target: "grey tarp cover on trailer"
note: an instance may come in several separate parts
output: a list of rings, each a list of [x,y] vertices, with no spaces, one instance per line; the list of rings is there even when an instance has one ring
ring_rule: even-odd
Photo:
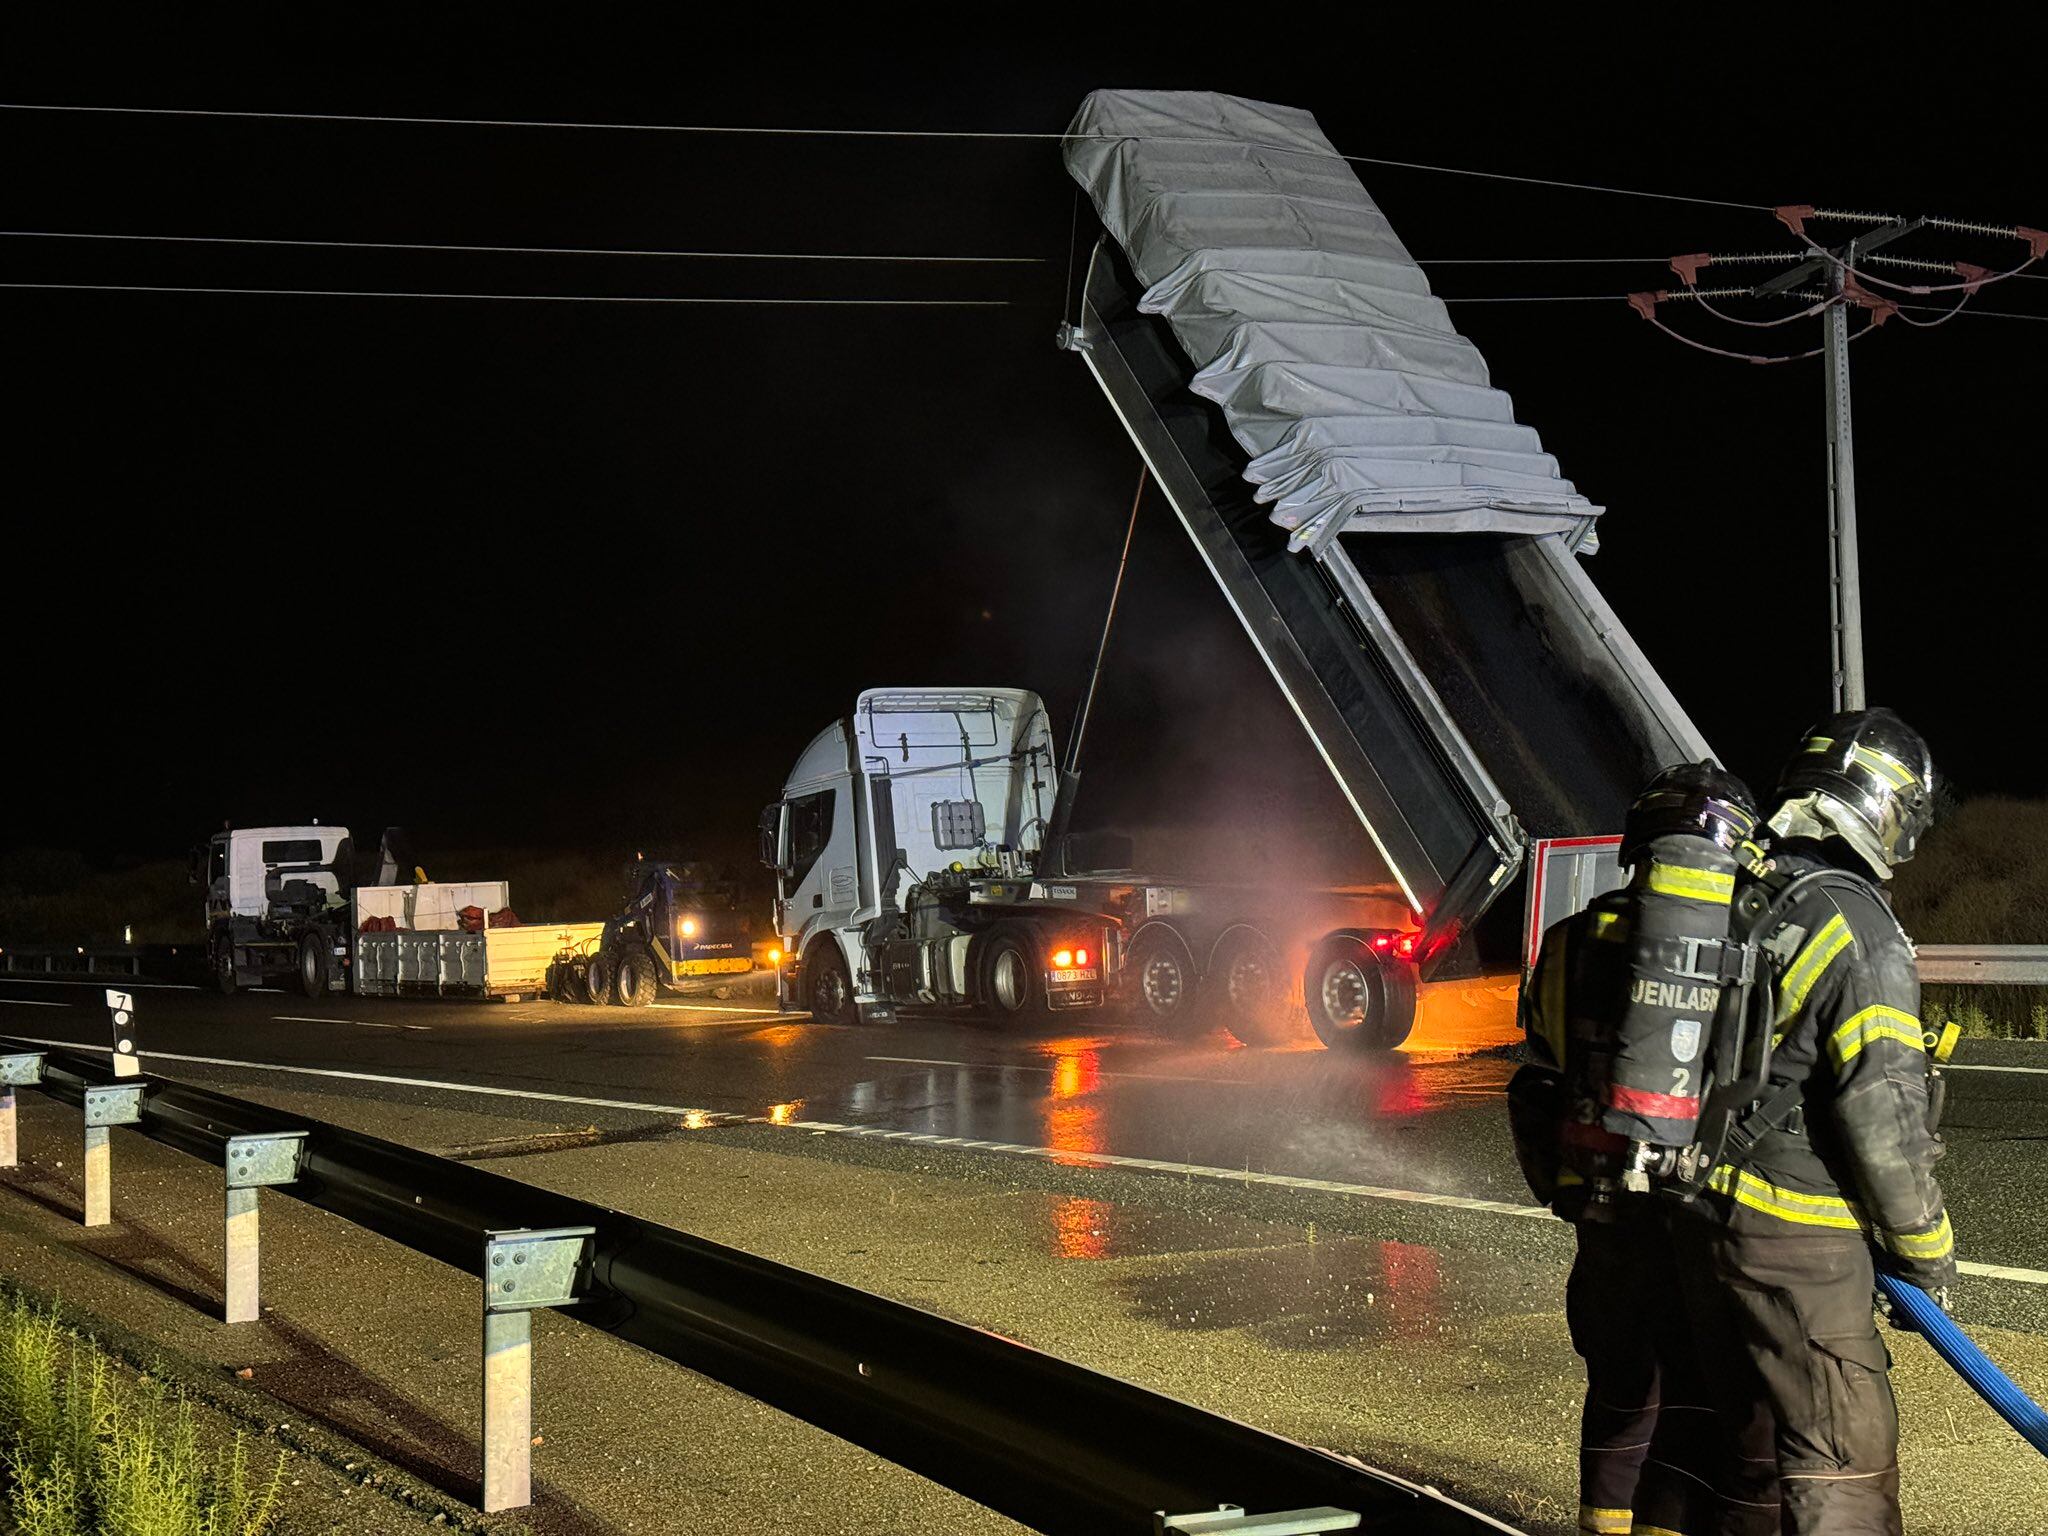
[[[1354,173],[1305,111],[1211,93],[1099,90],[1089,95],[1070,128],[1064,158],[1147,289],[1139,308],[1164,316],[1197,369],[1193,391],[1216,402],[1250,462],[1245,474],[1296,548],[1343,532],[1567,534],[1573,548],[1592,549],[1595,507],[1566,480],[1531,428],[1516,423],[1508,394],[1490,386],[1485,360],[1453,327],[1443,303]]]

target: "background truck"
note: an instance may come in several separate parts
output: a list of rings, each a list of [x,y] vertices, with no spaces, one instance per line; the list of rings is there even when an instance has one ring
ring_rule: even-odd
[[[658,995],[681,993],[686,986],[709,982],[714,989],[753,970],[752,920],[743,912],[737,885],[706,864],[689,860],[640,857],[628,869],[629,896],[623,910],[604,921],[595,939],[564,955],[550,978],[550,994],[558,999],[636,1007],[652,1003]]]
[[[386,841],[373,858],[359,859],[346,827],[315,825],[228,830],[212,836],[203,855],[209,965],[216,984],[224,994],[259,985],[289,985],[311,998],[338,991],[367,996],[466,996],[514,1000],[541,995],[558,954],[599,940],[604,924],[521,925],[511,916],[506,882],[398,883],[399,864]]]
[[[786,957],[778,977],[780,1005],[833,1024],[889,1018],[901,1010],[971,1009],[1002,1019],[1029,1019],[1101,1008],[1116,924],[1034,878],[1057,780],[1047,713],[1037,695],[1013,688],[869,690],[860,695],[852,715],[822,730],[802,753],[778,800],[760,816],[761,859],[777,875],[776,925]]]

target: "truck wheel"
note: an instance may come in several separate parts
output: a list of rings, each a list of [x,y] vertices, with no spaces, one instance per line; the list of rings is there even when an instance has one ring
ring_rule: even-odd
[[[588,1001],[589,997],[577,970],[571,962],[557,961],[550,966],[547,976],[547,991],[550,998],[556,1002],[571,1003]]]
[[[297,978],[301,992],[310,999],[324,997],[328,991],[327,962],[329,945],[318,936],[309,934],[302,937],[299,947]]]
[[[223,943],[217,947],[214,953],[214,982],[217,989],[223,996],[233,996],[238,989],[238,979],[232,943]]]
[[[858,1013],[853,990],[844,959],[836,943],[828,937],[814,945],[804,964],[806,1005],[815,1022],[831,1025],[849,1025],[857,1022]]]
[[[1416,974],[1411,963],[1381,952],[1363,934],[1337,933],[1322,939],[1311,951],[1303,976],[1304,996],[1311,1025],[1322,1042],[1331,1049],[1365,1052],[1389,1051],[1400,1045],[1412,1031],[1417,997]]]
[[[619,957],[616,964],[614,984],[615,999],[621,1006],[639,1008],[654,1002],[658,988],[654,958],[643,948],[635,946],[625,950]]]
[[[1047,1013],[1043,961],[1033,930],[1023,924],[1001,923],[989,931],[980,952],[980,999],[990,1014],[1000,1020],[1024,1022],[1041,1020]]]
[[[1198,1026],[1200,981],[1189,949],[1178,933],[1166,926],[1154,926],[1141,930],[1133,940],[1124,969],[1124,992],[1131,1015],[1137,1021],[1176,1034],[1190,1033]]]
[[[610,957],[600,954],[591,958],[586,969],[585,976],[588,998],[591,1003],[601,1005],[613,1002],[613,965]]]
[[[1250,927],[1238,927],[1227,932],[1213,950],[1204,988],[1219,1022],[1239,1041],[1250,1046],[1272,1046],[1286,1043],[1294,1036],[1283,964],[1276,948],[1265,935]]]

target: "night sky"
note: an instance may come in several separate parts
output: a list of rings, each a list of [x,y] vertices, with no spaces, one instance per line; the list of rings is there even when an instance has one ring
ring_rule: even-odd
[[[603,850],[640,843],[739,857],[799,748],[868,685],[989,682],[1039,688],[1063,737],[1088,673],[1139,464],[1080,362],[1055,350],[1076,200],[1052,141],[763,137],[2,112],[8,229],[610,248],[1026,256],[1032,265],[905,266],[0,239],[6,280],[539,294],[999,298],[1007,308],[775,308],[5,291],[7,756],[13,771],[0,845],[82,848],[98,858],[174,855],[226,819],[404,823],[418,844]],[[1340,150],[1727,199],[2048,224],[2036,91],[1981,30],[1955,47],[1867,34],[1837,50],[1814,27],[1684,28],[1683,41],[1452,29],[1458,43],[1297,11],[1269,38],[1175,23],[1184,43],[1093,42],[1077,19],[982,47],[802,33],[794,16],[750,39],[585,26],[495,7],[340,32],[183,23],[71,11],[63,36],[8,26],[5,101],[648,123],[1060,131],[1093,86],[1217,89],[1311,109]],[[1617,303],[1454,305],[1453,316],[1577,485],[1608,509],[1593,575],[1722,757],[1758,780],[1827,701],[1822,384],[1817,362],[1760,369],[1688,352]],[[2030,701],[2040,664],[2038,456],[2048,324],[1965,316],[1934,331],[1891,324],[1853,350],[1871,692],[1920,725],[1963,794],[2043,790]],[[1259,743],[1261,803],[1322,804],[1249,649],[1157,499],[1146,504],[1093,767],[1131,805],[1196,790],[1134,783],[1143,743],[1173,743],[1209,788],[1242,781],[1218,743]],[[1770,215],[1365,166],[1364,182],[1417,257],[1637,256],[1787,248]],[[1430,268],[1445,296],[1617,293],[1671,281],[1654,264]],[[1795,351],[1818,343],[1818,323],[1740,334],[1690,314],[1673,322],[1719,345]],[[2048,283],[2014,280],[1978,305],[2048,315]],[[1899,250],[1997,263],[2019,247],[1929,240]]]

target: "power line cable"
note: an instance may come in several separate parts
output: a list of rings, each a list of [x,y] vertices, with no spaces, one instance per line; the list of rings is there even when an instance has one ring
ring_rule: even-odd
[[[872,138],[910,140],[1118,141],[1141,138],[1149,142],[1214,144],[1225,141],[1197,136],[1100,134],[1007,130],[936,130],[810,127],[786,125],[681,125],[562,120],[533,120],[3,102],[0,110],[356,123],[600,131],[622,131],[706,135]],[[1773,212],[1773,205],[1450,166],[1381,157],[1337,153],[1334,157],[1349,162],[1547,187],[1762,212]],[[1251,141],[1246,147],[1324,159],[1325,153],[1296,146]]]
[[[209,236],[173,234],[36,230],[0,230],[0,237],[125,242],[222,244],[255,246],[593,256],[615,256],[758,261],[942,264],[1044,264],[1048,258],[1033,256],[771,252],[626,248],[585,248],[451,243]]]
[[[350,290],[58,282],[32,282],[0,281],[0,288],[13,289],[315,297],[386,298],[532,302],[815,307],[1011,307],[1010,300],[883,298],[551,294],[380,290]]]

